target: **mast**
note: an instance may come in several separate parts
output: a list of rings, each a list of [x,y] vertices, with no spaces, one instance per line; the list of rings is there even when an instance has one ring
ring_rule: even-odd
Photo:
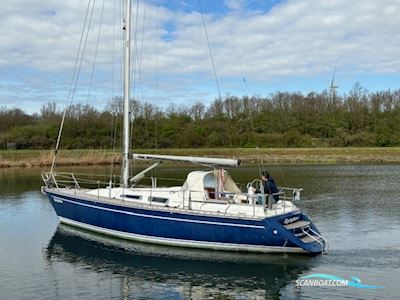
[[[122,184],[124,187],[128,187],[129,169],[129,106],[130,84],[130,44],[131,36],[130,32],[131,28],[131,0],[125,0],[125,17],[123,26],[124,34],[124,98],[123,121],[123,151],[122,174]]]

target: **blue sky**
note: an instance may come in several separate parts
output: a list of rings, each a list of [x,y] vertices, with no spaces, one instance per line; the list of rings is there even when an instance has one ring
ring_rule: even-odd
[[[204,13],[215,14],[225,14],[234,9],[238,7],[243,7],[247,10],[258,11],[266,12],[281,1],[275,0],[252,0],[244,1],[240,0],[232,1],[207,1],[203,0],[200,3]],[[186,12],[196,11],[200,11],[199,0],[192,0],[188,1],[163,1],[157,2],[173,10],[178,10]]]
[[[201,0],[213,57],[222,95],[252,95],[265,96],[278,91],[299,91],[305,93],[327,89],[334,70],[339,93],[347,93],[356,82],[371,91],[400,88],[400,30],[400,2],[396,0],[323,0],[319,1],[307,0],[231,0],[211,1]],[[17,107],[31,113],[38,112],[43,104],[55,101],[61,109],[66,104],[87,1],[67,1],[45,0],[38,2],[27,0],[5,0],[0,3],[0,107]],[[135,61],[133,75],[133,94],[137,99],[166,107],[171,104],[188,105],[199,101],[207,104],[219,96],[200,13],[198,0],[185,1],[147,0],[133,3],[136,37],[134,44]],[[89,103],[99,108],[105,108],[110,98],[121,95],[120,44],[118,39],[120,35],[119,6],[114,6],[114,1],[106,0],[90,96],[88,90],[101,14],[102,0],[97,0],[93,16],[93,20],[75,97],[73,103]]]

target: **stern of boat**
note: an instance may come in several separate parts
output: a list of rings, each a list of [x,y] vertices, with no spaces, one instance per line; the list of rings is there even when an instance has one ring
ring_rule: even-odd
[[[278,217],[272,218],[268,220],[267,229],[270,228],[270,229],[274,235],[280,235],[284,238],[286,246],[289,244],[293,246],[299,247],[311,254],[327,253],[329,249],[329,244],[326,238],[323,237],[315,225],[307,215],[301,212],[297,212]]]

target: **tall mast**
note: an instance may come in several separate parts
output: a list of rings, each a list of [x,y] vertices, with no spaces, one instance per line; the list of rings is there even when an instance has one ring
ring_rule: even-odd
[[[123,121],[123,151],[122,174],[122,183],[124,187],[128,187],[129,169],[129,106],[130,84],[130,44],[131,36],[130,32],[131,28],[131,0],[126,0],[125,14],[124,25],[123,30],[124,28],[124,98]]]

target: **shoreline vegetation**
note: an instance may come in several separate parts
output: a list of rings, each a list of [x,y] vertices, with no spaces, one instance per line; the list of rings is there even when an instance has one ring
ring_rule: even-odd
[[[249,165],[258,163],[259,161],[265,164],[344,164],[367,163],[400,163],[400,147],[348,147],[344,148],[261,148],[257,149],[253,148],[220,148],[178,149],[137,149],[132,151],[135,153],[141,153],[173,155],[203,156],[227,158],[237,158],[242,160],[242,165]],[[110,150],[83,150],[60,150],[56,162],[58,166],[65,166],[106,165],[114,162],[117,166],[121,160],[121,155],[118,150],[114,153]],[[47,150],[0,150],[0,168],[17,167],[41,167],[50,166],[53,158],[53,151]],[[165,165],[174,164],[170,162],[165,162]]]
[[[155,104],[130,99],[131,131],[130,144],[141,149],[187,149],[192,148],[203,149],[224,148],[299,148],[400,147],[400,89],[370,92],[356,83],[352,90],[342,95],[327,91],[304,94],[297,92],[277,92],[268,96],[228,96],[217,98],[208,105],[198,102],[186,105],[171,104],[166,107],[160,107]],[[111,149],[122,144],[121,126],[123,101],[121,97],[113,97],[103,109],[89,105],[78,104],[70,105],[66,110],[61,149]],[[28,114],[21,109],[0,107],[0,149],[6,150],[53,149],[64,111],[53,102],[44,104],[38,113]]]

